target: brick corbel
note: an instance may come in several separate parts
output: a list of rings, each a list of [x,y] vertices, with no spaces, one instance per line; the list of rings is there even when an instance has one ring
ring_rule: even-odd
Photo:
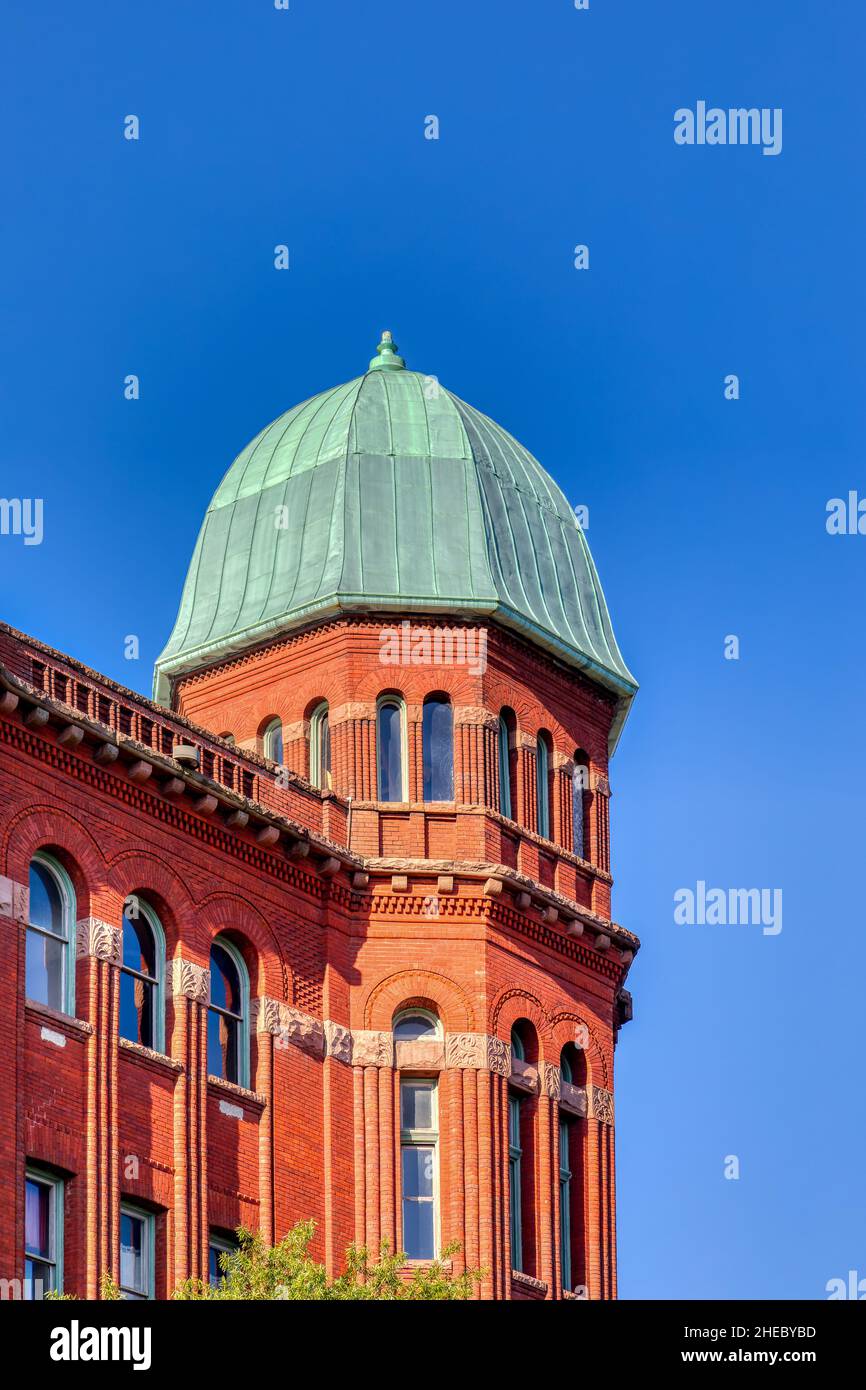
[[[172,997],[186,997],[205,1005],[209,1004],[210,992],[210,969],[180,957],[174,957],[168,977],[169,991]]]
[[[93,957],[106,961],[110,964],[119,966],[122,959],[122,933],[120,929],[95,917],[80,920],[76,925],[76,956],[81,957]]]
[[[9,917],[18,922],[27,922],[29,915],[29,885],[21,884],[10,878],[0,876],[0,917]]]

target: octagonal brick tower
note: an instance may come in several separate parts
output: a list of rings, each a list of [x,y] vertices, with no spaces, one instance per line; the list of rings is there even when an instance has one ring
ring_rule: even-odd
[[[286,411],[241,451],[216,490],[195,545],[174,629],[155,669],[155,699],[265,762],[274,777],[310,781],[322,799],[320,830],[364,860],[349,897],[321,902],[323,1015],[351,1032],[353,1087],[338,1101],[352,1158],[327,1201],[350,1204],[352,1237],[369,1244],[419,1242],[418,1259],[456,1238],[464,1261],[484,1269],[483,1293],[504,1298],[615,1297],[615,1247],[613,1057],[617,1028],[631,1013],[624,981],[638,941],[611,920],[608,763],[637,686],[620,653],[587,542],[564,495],[536,459],[503,428],[427,376],[408,370],[387,332],[365,374]],[[414,1194],[411,1164],[417,1147],[432,1154],[431,1195]],[[434,1098],[420,1137],[406,1110],[418,1084]],[[292,903],[287,897],[275,926],[292,975]]]

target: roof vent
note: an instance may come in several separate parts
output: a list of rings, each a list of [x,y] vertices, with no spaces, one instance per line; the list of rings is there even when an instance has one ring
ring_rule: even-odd
[[[194,745],[179,743],[173,748],[173,754],[174,760],[182,764],[193,767],[198,767],[199,763],[199,749]]]

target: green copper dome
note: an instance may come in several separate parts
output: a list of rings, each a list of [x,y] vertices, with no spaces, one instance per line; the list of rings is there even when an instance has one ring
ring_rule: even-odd
[[[636,687],[616,644],[601,586],[583,534],[564,495],[534,457],[500,426],[425,375],[407,370],[386,333],[366,374],[295,406],[264,429],[237,457],[213,496],[196,543],[174,629],[155,669],[155,697],[168,701],[171,676],[212,663],[292,629],[344,612],[439,614],[497,620],[587,674],[619,696],[617,732]]]

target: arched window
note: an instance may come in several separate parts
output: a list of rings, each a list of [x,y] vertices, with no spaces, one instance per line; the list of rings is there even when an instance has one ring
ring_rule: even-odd
[[[125,905],[122,923],[122,959],[120,975],[119,1036],[160,1052],[164,1051],[164,962],[165,956],[164,935],[158,917],[149,904],[132,894]]]
[[[550,761],[548,736],[543,732],[538,735],[536,758],[537,788],[537,829],[540,836],[550,839],[550,796],[549,773]]]
[[[276,763],[282,764],[284,756],[282,725],[280,719],[275,717],[269,721],[262,731],[262,750],[265,757]]]
[[[400,1073],[401,1172],[402,1247],[409,1259],[430,1260],[437,1256],[439,1245],[439,1212],[438,1087],[436,1078],[412,1076]],[[437,1017],[427,1009],[413,1008],[402,1011],[394,1018],[393,1031],[395,1042],[429,1041],[441,1038],[441,1024]]]
[[[589,789],[589,770],[586,755],[578,750],[574,756],[574,769],[572,778],[573,853],[582,858],[587,858],[586,849],[586,793]]]
[[[210,955],[210,999],[208,1013],[207,1064],[209,1074],[243,1086],[249,1084],[249,1048],[248,1031],[249,1009],[249,982],[246,967],[238,949],[223,936],[213,942]]]
[[[454,794],[453,767],[453,718],[450,700],[446,696],[436,695],[425,699],[422,714],[423,787],[423,798],[425,802],[452,801]]]
[[[522,1160],[523,1156],[522,1139],[522,1097],[512,1091],[508,1092],[509,1178],[511,1257],[512,1269],[519,1272],[523,1270],[523,1242],[522,1219],[523,1189]],[[525,1047],[516,1027],[511,1034],[512,1059],[525,1060]]]
[[[331,751],[329,717],[329,708],[327,702],[322,702],[313,712],[310,722],[310,780],[313,785],[323,789],[329,789],[331,785]]]
[[[402,1012],[394,1018],[393,1033],[395,1041],[425,1041],[436,1040],[442,1037],[440,1022],[434,1014],[426,1010],[413,1009]]]
[[[504,709],[500,714],[498,724],[499,813],[509,819],[514,818],[511,784],[511,757],[510,750],[512,719],[509,712]]]
[[[29,873],[29,905],[26,935],[25,991],[27,999],[70,1015],[74,1015],[75,917],[75,896],[71,881],[59,863],[50,855],[38,852],[31,861]]]
[[[233,733],[227,731],[220,734],[219,737],[228,743],[234,745],[236,741]]]
[[[377,714],[377,756],[378,800],[385,802],[402,802],[408,799],[405,791],[404,772],[404,723],[402,702],[394,697],[387,697],[379,702]]]

